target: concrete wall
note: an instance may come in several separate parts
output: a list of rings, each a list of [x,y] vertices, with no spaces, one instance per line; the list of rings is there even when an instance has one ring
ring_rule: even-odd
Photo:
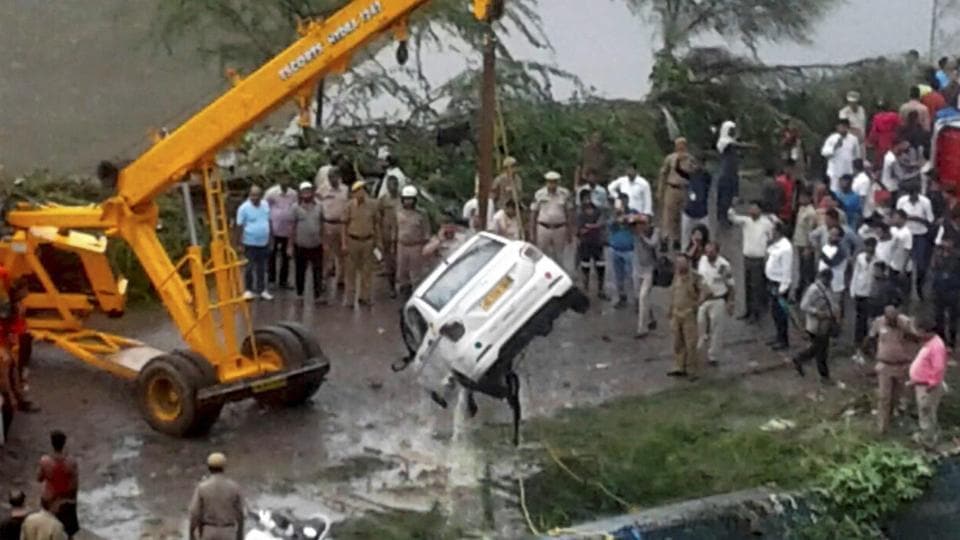
[[[171,57],[151,36],[151,23],[159,0],[1,0],[0,5],[0,162],[8,173],[17,174],[41,167],[60,172],[92,172],[99,159],[133,158],[144,148],[150,128],[177,125],[226,87],[218,65],[204,65],[185,48]]]

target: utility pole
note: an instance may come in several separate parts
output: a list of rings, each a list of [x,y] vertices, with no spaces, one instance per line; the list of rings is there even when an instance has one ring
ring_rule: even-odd
[[[929,32],[929,39],[928,60],[932,63],[936,61],[935,54],[936,42],[938,31],[939,33],[938,23],[940,16],[940,0],[932,0],[930,29]]]
[[[493,178],[494,142],[494,122],[496,102],[496,38],[491,21],[483,22],[484,26],[483,61],[481,80],[481,88],[478,136],[478,156],[477,171],[479,179],[477,192],[480,226],[484,231],[487,226],[488,204]]]

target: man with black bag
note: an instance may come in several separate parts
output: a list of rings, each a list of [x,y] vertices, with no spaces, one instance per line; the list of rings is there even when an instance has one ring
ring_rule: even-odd
[[[830,383],[829,370],[827,363],[829,352],[830,339],[839,333],[839,311],[830,290],[830,284],[833,277],[833,270],[826,268],[818,273],[816,281],[808,287],[803,296],[800,306],[801,310],[805,316],[805,328],[811,341],[810,346],[792,358],[795,368],[800,376],[805,376],[803,364],[812,359],[816,360],[817,369],[823,383]]]

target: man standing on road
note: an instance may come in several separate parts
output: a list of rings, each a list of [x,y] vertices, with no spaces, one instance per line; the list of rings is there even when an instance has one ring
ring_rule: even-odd
[[[299,187],[300,200],[295,204],[292,210],[293,218],[292,241],[288,249],[289,254],[293,256],[295,264],[295,278],[296,292],[298,299],[302,299],[305,293],[306,273],[309,266],[312,276],[314,302],[321,302],[323,298],[323,222],[322,209],[315,199],[313,184],[309,182],[303,182]]]
[[[342,248],[342,241],[346,210],[349,203],[349,188],[342,184],[340,170],[332,167],[328,172],[327,179],[328,185],[324,188],[318,188],[317,197],[320,202],[323,219],[323,237],[324,267],[323,274],[325,282],[332,279],[332,283],[328,283],[330,299],[335,300],[338,286],[345,277],[345,254]]]
[[[935,332],[935,322],[926,318],[919,323],[920,335],[923,346],[910,365],[908,385],[914,386],[918,410],[920,432],[915,435],[915,440],[928,447],[934,446],[938,441],[939,431],[937,417],[938,408],[944,391],[944,380],[949,354],[943,341]]]
[[[742,228],[742,247],[744,270],[745,313],[739,319],[758,323],[761,313],[766,305],[767,289],[764,274],[764,262],[767,252],[767,248],[774,234],[775,223],[769,216],[762,214],[759,202],[755,201],[750,204],[747,216],[739,215],[731,208],[728,212],[728,218],[730,222]]]
[[[632,265],[634,254],[634,244],[633,221],[636,214],[627,209],[627,196],[621,194],[614,207],[614,214],[609,222],[608,242],[613,266],[614,278],[618,295],[618,300],[614,307],[621,310],[627,306],[627,284],[633,275]]]
[[[225,475],[226,457],[221,453],[217,452],[209,455],[207,462],[209,475],[200,482],[196,488],[189,507],[189,530],[190,540],[242,540],[244,536],[244,500],[239,487],[234,481]]]
[[[929,235],[929,228],[933,225],[934,217],[931,202],[925,195],[920,194],[920,186],[911,186],[907,189],[908,194],[901,197],[896,204],[896,209],[904,213],[906,227],[912,236],[911,253],[914,268],[917,297],[923,300],[924,296],[924,286],[931,256],[931,245]]]
[[[351,188],[353,198],[346,207],[342,240],[342,248],[347,255],[345,286],[343,305],[352,308],[354,304],[354,293],[359,292],[359,306],[372,307],[371,292],[376,249],[382,250],[381,224],[376,202],[368,199],[365,183],[357,180]]]
[[[810,346],[792,358],[795,368],[800,376],[805,376],[803,364],[814,358],[823,384],[830,381],[828,363],[829,347],[833,325],[838,323],[838,310],[834,305],[829,289],[830,283],[833,278],[833,272],[828,268],[819,272],[816,281],[808,287],[804,294],[800,307],[805,317],[805,328],[811,341]]]
[[[599,212],[604,213],[607,211],[610,205],[610,196],[606,187],[598,182],[597,174],[594,170],[590,169],[583,172],[583,178],[584,182],[577,185],[575,189],[577,199],[576,202],[578,206],[583,199],[582,195],[584,192],[588,193],[590,200]]]
[[[849,120],[841,119],[836,123],[836,131],[826,139],[821,151],[822,156],[827,160],[827,168],[826,173],[830,180],[829,190],[836,193],[840,188],[840,178],[844,175],[853,174],[853,161],[862,157],[860,146],[858,138],[849,132],[850,124]]]
[[[423,270],[423,258],[422,251],[431,234],[429,221],[426,215],[416,207],[418,195],[418,189],[413,186],[405,186],[401,192],[401,207],[397,213],[396,243],[397,263],[397,284],[399,292],[404,299],[409,298],[413,291],[413,287],[418,283],[421,278]]]
[[[868,237],[864,242],[864,250],[855,256],[853,267],[852,278],[850,284],[850,295],[854,302],[856,318],[855,320],[854,341],[855,346],[859,346],[867,335],[872,313],[871,296],[874,285],[874,278],[875,272],[874,268],[877,239]]]
[[[870,337],[876,340],[876,370],[878,385],[878,397],[877,426],[881,435],[886,433],[903,388],[909,378],[908,369],[916,349],[913,344],[920,338],[912,318],[900,313],[899,309],[894,304],[885,306],[883,315],[873,320],[870,330]]]
[[[700,359],[698,351],[697,320],[697,312],[702,292],[699,274],[691,270],[689,258],[683,253],[675,255],[675,273],[670,289],[671,304],[669,314],[673,336],[673,347],[675,366],[667,375],[674,377],[690,377],[691,381],[696,380],[700,373]]]
[[[41,499],[43,503],[43,507],[53,513],[62,524],[64,532],[71,538],[79,531],[77,512],[78,470],[76,461],[64,451],[67,438],[63,432],[56,430],[50,433],[50,439],[53,453],[41,457],[38,470],[37,481],[42,483],[42,492]]]
[[[857,91],[848,91],[846,99],[847,105],[840,110],[838,114],[838,119],[847,120],[849,124],[851,133],[859,140],[862,145],[866,134],[866,112],[863,106],[860,105],[860,93]]]
[[[700,166],[695,166],[688,183],[686,200],[683,210],[681,221],[681,240],[683,245],[688,245],[693,229],[699,225],[703,225],[709,228],[709,196],[712,179],[710,173]]]
[[[293,181],[288,179],[287,182],[279,182],[265,191],[264,198],[270,210],[270,221],[272,237],[272,246],[268,266],[268,283],[281,289],[289,289],[289,272],[290,258],[288,254],[293,224],[293,206],[298,202],[298,194],[289,183]],[[277,271],[277,257],[280,257],[279,275]]]
[[[573,204],[570,192],[566,188],[558,186],[561,176],[558,172],[550,171],[544,175],[547,184],[536,192],[531,210],[531,227],[534,232],[531,236],[535,243],[545,254],[563,267],[565,249],[572,237],[572,222],[571,215]]]
[[[248,200],[241,204],[237,211],[236,224],[241,232],[241,242],[247,262],[245,270],[245,291],[243,296],[245,300],[251,300],[259,296],[266,301],[274,299],[266,288],[266,268],[269,255],[269,245],[271,229],[270,222],[270,206],[262,200],[262,192],[260,188],[254,185],[250,189]]]
[[[608,185],[609,196],[614,200],[618,199],[618,194],[624,194],[628,197],[629,209],[638,213],[653,217],[654,213],[652,194],[651,188],[649,182],[644,178],[638,174],[636,165],[632,164],[627,167],[625,175],[616,179]]]
[[[881,243],[890,242],[882,252],[887,253],[888,260],[883,259],[887,264],[895,281],[899,284],[903,302],[908,303],[911,296],[910,266],[912,255],[914,237],[907,225],[907,216],[905,211],[898,210],[893,213],[889,230],[889,238],[885,235],[881,236]],[[878,253],[881,251],[878,244]]]
[[[603,214],[592,201],[590,193],[585,191],[580,191],[580,205],[577,220],[577,233],[578,237],[577,258],[582,275],[584,292],[589,293],[590,272],[592,266],[597,278],[597,297],[601,300],[608,300],[605,290],[606,258],[604,251],[606,244],[606,220]]]
[[[389,298],[396,298],[396,270],[397,260],[395,239],[397,235],[397,212],[400,205],[399,200],[400,193],[399,180],[391,175],[386,177],[386,188],[385,193],[381,195],[377,202],[382,236],[381,242],[383,246],[383,262],[388,284]]]
[[[488,226],[489,230],[497,235],[502,236],[511,240],[522,240],[521,228],[518,216],[517,206],[515,202],[511,200],[505,203],[503,208],[499,210],[494,214],[492,222]]]
[[[816,256],[809,236],[817,226],[817,212],[812,204],[810,192],[806,189],[800,189],[798,196],[798,208],[794,225],[793,244],[799,259],[799,280],[795,297],[798,302],[806,288],[815,279],[816,269]]]
[[[657,263],[657,252],[660,242],[659,232],[652,222],[650,216],[640,214],[635,223],[635,244],[633,268],[634,276],[634,287],[637,295],[638,323],[635,339],[644,339],[650,331],[655,330],[657,326],[652,307],[649,300],[649,294],[653,286],[654,271]]]
[[[688,152],[688,144],[686,139],[681,137],[674,141],[675,148],[674,152],[666,156],[660,170],[658,181],[658,201],[660,202],[663,220],[661,232],[668,246],[675,251],[681,250],[681,216],[688,197],[687,189],[690,176],[694,168],[694,161]]]
[[[697,272],[701,277],[704,287],[704,298],[698,310],[698,329],[700,338],[699,349],[706,347],[708,364],[712,366],[717,366],[727,316],[732,315],[734,307],[734,278],[731,265],[726,259],[719,255],[719,247],[716,242],[708,242],[705,247],[705,253],[699,260]]]
[[[789,349],[789,316],[787,304],[792,279],[793,267],[793,248],[786,236],[784,224],[776,223],[773,229],[772,241],[767,250],[767,256],[764,268],[764,275],[768,284],[771,315],[776,327],[776,336],[772,344],[772,350],[777,351]]]

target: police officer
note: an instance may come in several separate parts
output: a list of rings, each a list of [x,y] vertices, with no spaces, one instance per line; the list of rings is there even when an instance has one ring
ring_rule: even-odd
[[[345,255],[342,244],[344,218],[349,199],[349,190],[341,181],[341,174],[338,168],[332,168],[327,172],[325,185],[321,185],[316,188],[317,198],[321,205],[321,210],[323,221],[322,233],[323,237],[323,274],[325,279],[333,279],[332,283],[328,284],[328,288],[331,294],[331,298],[335,299],[338,285],[344,278]]]
[[[383,250],[383,262],[389,288],[389,294],[391,298],[396,298],[396,279],[397,261],[396,244],[395,240],[397,236],[397,213],[400,205],[399,200],[399,181],[396,176],[388,175],[386,179],[386,189],[384,193],[378,200]]]
[[[397,268],[396,282],[402,297],[407,298],[412,294],[413,285],[418,282],[423,271],[423,258],[422,251],[431,234],[429,221],[426,215],[416,207],[418,192],[416,187],[409,185],[401,189],[401,208],[398,209],[396,217],[396,244]]]
[[[207,462],[209,475],[198,484],[189,507],[189,539],[194,540],[242,540],[244,536],[244,501],[238,484],[224,474],[227,458],[221,453],[217,452],[209,455]]]
[[[535,244],[548,256],[562,266],[565,247],[572,240],[571,215],[573,203],[569,190],[558,185],[561,175],[553,170],[545,174],[546,185],[535,193],[532,209],[532,217],[531,221],[533,232],[531,236]]]
[[[343,305],[347,307],[353,307],[354,292],[359,288],[359,305],[367,307],[371,306],[371,287],[375,260],[374,249],[382,251],[382,240],[379,207],[376,201],[368,199],[365,182],[357,181],[352,186],[351,190],[353,198],[346,208],[342,239],[342,248],[346,254],[346,270],[345,289]],[[360,282],[357,287],[358,273]]]

